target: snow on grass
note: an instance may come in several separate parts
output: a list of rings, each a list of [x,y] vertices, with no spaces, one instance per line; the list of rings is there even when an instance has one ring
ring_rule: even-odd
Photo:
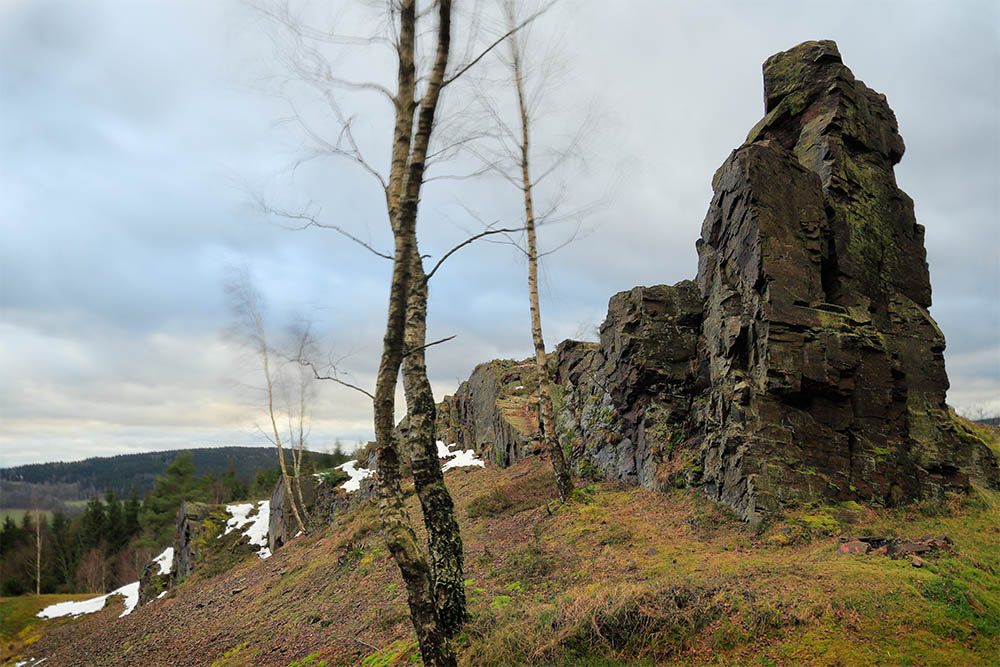
[[[349,475],[349,480],[343,483],[339,488],[343,489],[347,492],[352,492],[360,490],[360,481],[369,477],[375,472],[365,468],[356,468],[356,462],[352,460],[335,468],[341,470]]]
[[[48,619],[69,616],[77,617],[84,614],[94,613],[103,609],[108,598],[115,595],[123,595],[125,608],[118,618],[123,617],[131,613],[138,603],[139,593],[139,582],[135,581],[105,595],[81,601],[71,601],[59,603],[46,607],[37,613],[36,617]]]
[[[159,565],[159,575],[171,574],[174,555],[174,551],[173,547],[167,547],[160,555],[152,560]]]
[[[455,445],[447,445],[442,441],[437,441],[436,445],[439,458],[450,458],[443,468],[444,471],[460,467],[468,467],[472,466],[485,467],[485,463],[475,455],[474,450],[451,450]],[[335,468],[343,471],[349,475],[349,480],[345,482],[339,487],[347,492],[353,492],[360,489],[360,481],[373,475],[375,471],[364,468],[356,468],[356,461],[350,461]]]
[[[451,448],[456,446],[455,444],[447,445],[442,441],[437,441],[437,449],[439,458],[451,458],[443,467],[441,471],[445,472],[453,468],[466,467],[485,467],[484,461],[478,458],[474,450],[460,450],[452,451]]]
[[[250,516],[255,506],[251,503],[227,505],[226,509],[232,517],[228,520],[224,535],[236,530],[247,529],[241,534],[248,538],[251,545],[261,547],[257,553],[262,560],[271,556],[271,552],[268,546],[268,535],[270,508],[270,500],[263,500],[258,502],[258,513],[254,516]]]

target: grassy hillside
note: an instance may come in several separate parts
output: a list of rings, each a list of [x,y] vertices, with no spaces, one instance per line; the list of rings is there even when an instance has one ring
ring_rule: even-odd
[[[546,462],[534,460],[506,469],[460,469],[446,475],[455,497],[465,542],[470,619],[457,644],[462,665],[554,664],[883,665],[997,664],[1000,650],[1000,493],[979,491],[941,506],[918,505],[892,511],[850,505],[806,508],[754,532],[696,492],[681,490],[665,494],[599,484],[581,490],[563,507],[551,502],[553,479]],[[298,538],[265,562],[251,559],[212,579],[191,578],[163,599],[117,620],[118,608],[52,627],[24,653],[60,664],[295,665],[406,665],[417,656],[401,580],[377,532],[377,510],[369,505],[313,536]],[[845,556],[837,550],[839,535],[948,535],[955,548],[926,555],[922,567],[883,556]]]

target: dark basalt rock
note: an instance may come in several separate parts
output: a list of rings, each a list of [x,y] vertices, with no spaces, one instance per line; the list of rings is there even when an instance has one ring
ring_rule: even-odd
[[[529,361],[519,363],[507,360],[497,360],[477,365],[468,381],[462,383],[454,395],[446,397],[437,407],[437,437],[449,444],[455,443],[463,449],[474,449],[487,454],[496,465],[507,466],[521,459],[536,447],[538,442],[537,400],[530,400],[537,383],[534,378],[533,363]]]
[[[154,561],[150,561],[144,568],[140,580],[138,604],[140,606],[144,605],[158,597],[161,593],[169,588],[171,584],[171,574],[160,574],[160,564]]]
[[[637,483],[649,488],[661,487],[676,470],[663,465],[674,459],[688,439],[690,407],[703,372],[698,353],[702,306],[695,283],[686,280],[673,286],[638,287],[610,298],[608,316],[600,328],[600,344],[565,342],[556,349],[555,361],[562,399],[557,411],[563,440],[573,447],[571,458],[578,473],[595,473],[601,477]]]
[[[290,508],[285,507],[285,487],[283,478],[279,476],[271,497],[269,508],[268,541],[268,548],[273,553],[289,541],[289,524],[285,518],[291,518]]]
[[[808,42],[769,59],[764,66],[766,116],[714,176],[714,195],[700,238],[698,284],[705,302],[704,334],[711,382],[707,404],[696,416],[706,436],[702,451],[705,490],[751,519],[786,502],[824,497],[836,500],[857,499],[887,504],[937,497],[967,488],[970,475],[996,485],[997,469],[991,453],[958,439],[945,406],[944,338],[929,314],[930,286],[921,226],[916,223],[911,200],[896,187],[892,168],[905,149],[885,98],[864,86],[842,63],[834,42]]]
[[[857,500],[889,505],[967,490],[971,481],[1000,487],[996,457],[980,442],[957,433],[945,403],[944,337],[929,314],[931,291],[921,226],[915,220],[912,201],[896,186],[893,170],[905,149],[886,99],[853,77],[832,41],[808,42],[769,58],[764,65],[765,116],[715,174],[712,199],[698,243],[698,278],[672,286],[639,287],[612,297],[599,344],[566,341],[553,354],[559,389],[556,404],[561,439],[577,472],[656,488],[694,483],[753,523],[763,513],[806,500]],[[530,428],[510,430],[504,416],[505,385],[495,366],[514,362],[493,362],[482,365],[441,409],[442,429],[505,466],[529,452]]]

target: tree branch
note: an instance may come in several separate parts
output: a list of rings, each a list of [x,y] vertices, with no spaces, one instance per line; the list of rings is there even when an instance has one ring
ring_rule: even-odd
[[[438,344],[450,341],[458,335],[453,335],[445,338],[410,349],[404,352],[404,357],[417,352]]]
[[[502,234],[520,231],[524,228],[499,228],[495,229],[491,228],[473,236],[468,238],[450,250],[437,262],[429,273],[425,276],[425,281],[429,281],[441,265],[453,254],[462,248],[484,237],[495,234]]]
[[[340,379],[335,376],[321,376],[310,361],[303,359],[295,359],[298,363],[311,369],[316,380],[326,380],[333,381],[343,386],[360,392],[374,401],[375,399],[373,394],[362,388]]]
[[[455,73],[446,79],[442,84],[442,88],[446,86],[457,79],[474,66],[487,55],[506,40],[513,35],[550,9],[558,0],[554,0],[544,7],[527,18],[519,24],[505,33],[490,45],[470,62],[463,66]]]

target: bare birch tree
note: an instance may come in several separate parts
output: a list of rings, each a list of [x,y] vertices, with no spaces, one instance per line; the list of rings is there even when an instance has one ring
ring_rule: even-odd
[[[522,220],[525,238],[523,243],[508,235],[508,241],[522,252],[527,259],[530,326],[535,362],[541,436],[552,463],[560,499],[565,501],[573,491],[573,483],[568,464],[558,438],[552,396],[554,381],[547,360],[541,318],[538,277],[539,260],[545,253],[539,251],[537,231],[542,224],[581,216],[590,206],[584,206],[570,213],[558,213],[562,202],[558,196],[552,197],[545,208],[539,212],[535,193],[540,183],[566,168],[575,154],[586,127],[586,122],[566,139],[563,147],[557,150],[546,149],[544,162],[536,172],[538,151],[533,139],[536,117],[546,92],[551,92],[555,58],[551,52],[540,56],[528,53],[532,45],[531,28],[525,24],[525,15],[533,19],[548,12],[557,1],[500,0],[505,34],[505,49],[496,52],[506,71],[512,95],[497,94],[495,87],[480,94],[480,100],[493,120],[496,131],[493,144],[484,150],[470,149],[484,164],[511,184],[521,195]],[[573,240],[574,233],[556,250]],[[513,114],[508,112],[507,106],[514,108]]]
[[[36,595],[40,595],[41,572],[42,537],[41,524],[41,514],[36,502],[35,511],[35,567]]]
[[[438,113],[442,91],[504,41],[505,34],[480,49],[466,51],[458,65],[448,66],[452,50],[452,1],[438,0],[419,8],[416,0],[389,0],[385,35],[364,39],[306,27],[283,5],[263,10],[284,29],[292,52],[285,52],[290,73],[320,93],[332,115],[334,140],[316,129],[293,107],[293,119],[316,146],[315,155],[342,157],[356,164],[378,183],[383,193],[394,246],[392,253],[381,252],[337,222],[321,221],[314,212],[286,212],[264,205],[264,210],[300,224],[334,230],[365,249],[393,263],[386,326],[374,394],[344,382],[334,374],[324,376],[372,397],[377,453],[376,479],[383,536],[406,584],[411,617],[425,665],[455,665],[451,641],[464,622],[465,606],[463,548],[452,500],[444,482],[434,434],[435,406],[426,368],[425,351],[431,344],[426,341],[428,282],[447,257],[480,237],[517,230],[489,227],[445,252],[429,272],[425,270],[417,239],[418,207],[429,164],[454,155],[467,139],[460,137],[431,150],[432,135],[442,129]],[[393,114],[392,141],[388,172],[379,170],[367,159],[354,135],[354,118],[342,111],[340,94],[374,94],[389,101]],[[319,45],[359,46],[390,45],[396,60],[395,87],[346,79],[336,74]],[[419,545],[403,502],[401,464],[408,455],[428,537],[429,559]],[[405,450],[401,449],[395,428],[395,394],[401,369],[408,411]]]
[[[234,277],[227,286],[230,304],[237,322],[238,332],[260,361],[267,401],[267,411],[270,433],[261,429],[265,436],[275,446],[286,497],[300,531],[309,532],[303,517],[304,507],[300,507],[293,489],[293,476],[288,473],[281,431],[278,424],[281,415],[275,401],[281,399],[279,381],[279,369],[274,366],[282,362],[271,345],[262,310],[261,297],[251,282],[248,273],[244,270]],[[294,419],[288,410],[289,432],[294,433],[292,425]],[[299,474],[296,466],[295,475]]]

